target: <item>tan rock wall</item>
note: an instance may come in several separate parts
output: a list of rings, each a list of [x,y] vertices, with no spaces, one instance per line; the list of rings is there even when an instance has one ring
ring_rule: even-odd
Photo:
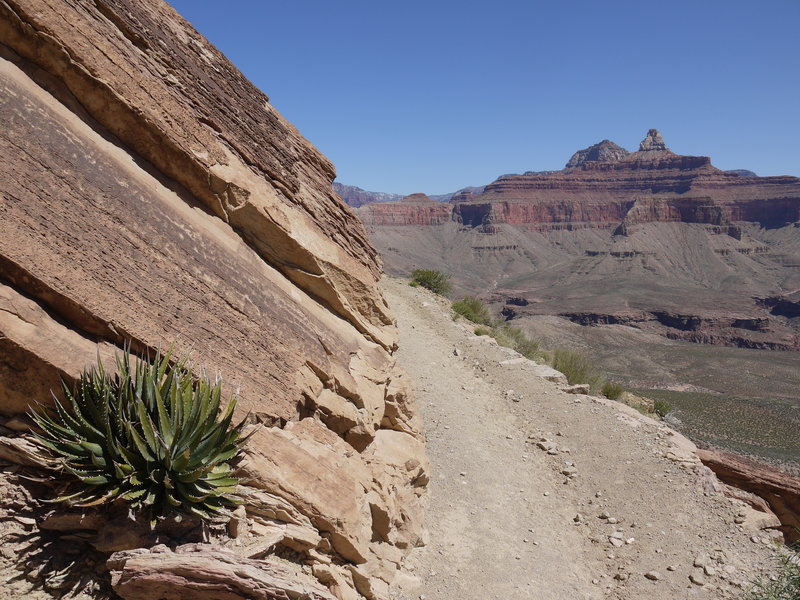
[[[322,582],[342,598],[358,592],[380,597],[406,550],[422,540],[421,499],[428,468],[411,390],[392,358],[397,332],[376,283],[382,267],[359,222],[332,191],[333,168],[220,53],[164,3],[158,1],[76,0],[14,0],[0,4],[0,187],[0,414],[23,413],[32,402],[46,402],[61,378],[71,380],[99,354],[108,363],[125,342],[139,351],[175,344],[178,353],[191,353],[195,364],[222,375],[229,391],[240,389],[239,409],[267,425],[250,442],[245,469],[252,485],[247,514],[280,546],[301,553]],[[387,430],[397,439],[384,443]]]

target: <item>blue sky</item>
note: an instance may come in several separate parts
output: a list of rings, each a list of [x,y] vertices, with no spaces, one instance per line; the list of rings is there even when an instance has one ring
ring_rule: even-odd
[[[673,152],[708,156],[722,169],[747,168],[761,175],[800,174],[800,0],[672,0],[668,2],[626,1],[474,1],[228,0],[170,0],[171,4],[270,97],[272,104],[336,165],[339,181],[374,191],[436,194],[490,182],[503,173],[562,168],[573,152],[607,138],[633,151],[651,126],[659,129]]]

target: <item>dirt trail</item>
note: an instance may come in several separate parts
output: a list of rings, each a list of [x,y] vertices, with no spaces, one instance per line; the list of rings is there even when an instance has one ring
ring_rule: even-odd
[[[408,567],[421,583],[393,591],[395,597],[440,600],[499,598],[575,599],[613,598],[626,599],[726,598],[741,595],[741,589],[773,552],[767,535],[754,525],[760,514],[711,490],[708,472],[694,462],[691,453],[675,446],[683,440],[665,427],[617,403],[561,392],[560,386],[533,374],[534,364],[482,337],[474,336],[466,323],[453,321],[446,300],[397,280],[385,279],[384,290],[398,322],[401,339],[398,361],[415,380],[418,399],[426,424],[428,448],[432,463],[428,515],[429,543],[410,557]]]

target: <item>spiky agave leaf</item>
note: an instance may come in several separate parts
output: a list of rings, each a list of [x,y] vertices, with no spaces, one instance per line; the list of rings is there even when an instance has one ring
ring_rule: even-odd
[[[73,390],[62,384],[63,401],[54,397],[54,411],[32,410],[31,415],[41,430],[36,436],[41,446],[60,459],[62,472],[72,477],[76,489],[55,499],[77,506],[94,506],[120,499],[128,503],[134,511],[146,512],[152,520],[171,514],[194,514],[209,519],[242,501],[234,494],[239,481],[229,464],[250,436],[242,437],[244,421],[231,428],[236,399],[232,397],[221,416],[221,379],[211,382],[204,372],[196,379],[187,366],[188,358],[173,360],[172,348],[163,354],[158,350],[152,360],[138,360],[127,349],[116,357],[116,374],[108,374],[98,355],[97,365],[84,371]]]

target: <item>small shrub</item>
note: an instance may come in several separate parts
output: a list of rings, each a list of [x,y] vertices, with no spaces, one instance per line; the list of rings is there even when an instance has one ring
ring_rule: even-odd
[[[654,400],[654,405],[653,412],[663,418],[671,411],[671,405],[667,402],[663,400]]]
[[[455,313],[479,325],[488,325],[491,321],[491,315],[487,306],[479,299],[471,296],[467,296],[460,300],[452,303],[452,308]]]
[[[747,600],[800,600],[800,554],[796,549],[784,548],[779,551],[777,568],[770,578],[760,578],[755,580],[752,586],[748,591]]]
[[[573,351],[562,348],[557,348],[553,353],[553,358],[552,367],[564,374],[571,385],[578,384],[588,384],[593,387],[599,384],[601,379],[595,370],[588,358],[581,354]]]
[[[479,326],[474,329],[474,334],[478,336],[488,336],[492,334],[492,330],[491,329],[487,327]]]
[[[233,397],[220,417],[221,380],[211,381],[205,376],[195,379],[186,366],[186,358],[171,365],[171,352],[162,355],[159,351],[152,362],[138,361],[133,371],[129,353],[117,357],[117,375],[107,373],[101,362],[82,373],[73,392],[62,382],[65,404],[55,398],[55,414],[33,411],[31,416],[43,432],[36,434],[39,443],[60,459],[60,470],[71,482],[70,494],[55,499],[79,507],[97,506],[120,499],[130,504],[132,511],[147,514],[152,521],[169,515],[194,514],[208,520],[242,501],[233,494],[238,483],[229,463],[236,458],[246,438],[241,437],[244,421],[229,429],[236,401]]]
[[[540,350],[538,341],[528,337],[522,329],[505,324],[503,324],[493,326],[490,334],[497,342],[499,345],[514,349],[522,355],[532,360],[542,360],[543,353]]]
[[[539,346],[538,341],[527,337],[522,330],[514,327],[506,327],[505,330],[513,343],[511,347],[524,356],[532,359],[539,353]]]
[[[535,340],[527,338],[519,341],[513,348],[522,355],[532,360],[541,359],[542,355],[539,349],[539,343]]]
[[[447,275],[435,270],[423,269],[415,269],[411,274],[411,285],[421,286],[437,294],[445,296],[451,291],[450,277]]]
[[[610,381],[606,381],[602,386],[601,393],[606,397],[613,400],[617,400],[621,397],[624,390],[623,386],[616,383]]]

